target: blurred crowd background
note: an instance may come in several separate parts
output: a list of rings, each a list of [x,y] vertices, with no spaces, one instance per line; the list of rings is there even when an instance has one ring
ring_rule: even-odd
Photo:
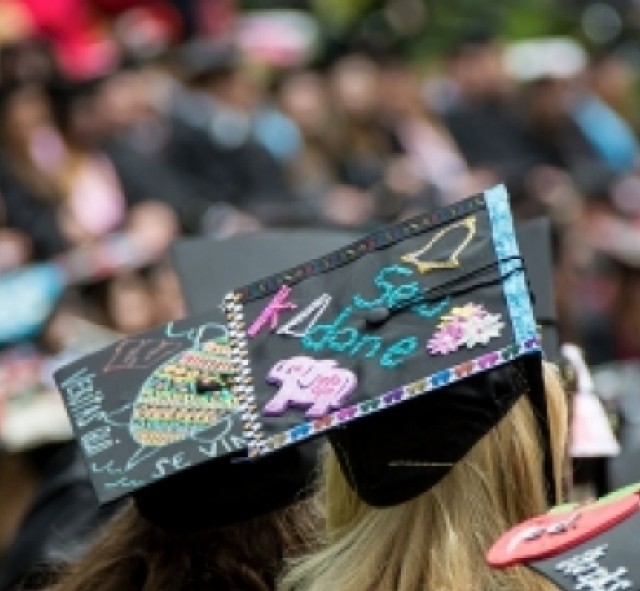
[[[0,0],[0,585],[13,544],[46,479],[58,469],[70,435],[51,382],[51,370],[79,353],[182,316],[186,312],[167,254],[172,241],[182,236],[226,237],[263,228],[326,227],[363,232],[457,200],[502,181],[507,185],[519,219],[549,215],[554,229],[555,282],[561,339],[580,344],[591,367],[604,367],[601,381],[610,398],[639,380],[635,363],[640,357],[640,42],[640,3],[635,0],[521,0],[490,5],[472,0],[314,0],[304,1],[164,0]],[[640,422],[640,405],[630,400],[622,420]],[[612,362],[626,372],[606,373]]]

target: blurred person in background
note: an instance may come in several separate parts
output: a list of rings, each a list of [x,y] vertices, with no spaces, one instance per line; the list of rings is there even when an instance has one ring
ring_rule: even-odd
[[[582,270],[582,291],[585,295],[573,304],[578,316],[579,326],[587,360],[591,364],[598,365],[618,360],[631,361],[640,359],[640,313],[640,242],[637,237],[637,224],[626,220],[604,202],[597,207],[592,205],[582,224],[585,237],[583,241],[589,255]]]
[[[626,120],[616,112],[615,107],[610,105],[587,86],[585,85],[571,107],[571,117],[582,132],[603,165],[608,170],[615,174],[623,174],[637,170],[640,163],[640,145],[634,131]],[[614,100],[611,94],[609,100]]]
[[[640,120],[637,104],[636,86],[638,82],[637,72],[632,63],[617,51],[608,51],[593,57],[589,65],[587,81],[591,91],[603,101],[637,131]]]
[[[213,203],[223,203],[253,216],[261,223],[281,224],[308,219],[305,205],[293,198],[286,182],[284,167],[253,135],[252,118],[263,93],[260,83],[243,65],[235,48],[226,46],[220,47],[204,40],[197,40],[190,43],[180,50],[176,58],[178,71],[184,85],[176,94],[170,113],[170,135],[165,154],[166,162],[177,170],[191,183],[202,188],[199,192]]]
[[[104,521],[109,518],[118,506],[99,508],[78,449],[72,438],[71,426],[66,416],[60,395],[53,385],[51,373],[61,360],[114,340],[114,335],[82,319],[68,301],[58,308],[39,343],[27,343],[2,347],[0,354],[0,505],[4,508],[0,515],[0,590],[32,589],[43,587],[57,568],[80,555],[88,541]]]
[[[506,54],[513,74],[523,82],[520,94],[527,133],[540,164],[553,166],[567,171],[579,188],[589,196],[599,193],[606,193],[611,182],[619,175],[631,172],[636,168],[639,153],[639,145],[629,124],[592,89],[589,84],[594,78],[590,73],[587,55],[580,45],[568,38],[550,38],[515,43]]]
[[[331,97],[328,81],[319,73],[303,70],[286,75],[280,84],[279,97],[284,113],[290,117],[300,131],[301,137],[300,150],[287,168],[293,192],[308,205],[318,223],[350,228],[363,226],[370,222],[375,214],[375,203],[373,197],[362,188],[351,184],[342,173],[342,161],[345,157],[344,134],[344,121],[340,121],[340,112]]]
[[[57,186],[55,175],[62,161],[64,146],[55,128],[46,95],[40,87],[31,83],[15,83],[0,87],[0,194],[3,200],[5,220],[8,226],[24,233],[31,241],[33,256],[37,259],[45,259],[60,253],[71,243],[71,237],[66,234],[59,215],[59,207],[62,197]]]
[[[353,228],[364,228],[376,223],[378,211],[378,200],[373,190],[383,184],[387,160],[397,151],[392,136],[379,119],[380,73],[375,61],[363,54],[353,53],[340,57],[330,68],[327,74],[327,84],[330,109],[328,117],[326,134],[337,182],[322,198],[322,210],[327,221],[340,227]]]
[[[336,168],[336,162],[338,157],[337,146],[339,131],[332,123],[332,113],[326,80],[321,73],[308,70],[301,70],[285,75],[279,86],[278,93],[279,102],[284,112],[295,124],[301,135],[301,145],[299,151],[288,167],[289,179],[295,192],[308,202],[320,215],[321,199],[339,180]]]
[[[420,79],[411,66],[399,60],[394,60],[383,65],[381,72],[380,100],[383,119],[406,156],[400,156],[397,160],[403,163],[403,178],[409,183],[412,175],[422,191],[426,185],[437,191],[439,202],[443,204],[459,198],[472,192],[470,173],[464,158],[444,125],[434,114],[429,112],[422,96]]]
[[[95,99],[98,80],[79,83],[62,81],[51,86],[50,99],[55,122],[64,145],[62,156],[55,172],[57,183],[62,194],[61,213],[66,232],[78,244],[96,239],[113,231],[123,223],[127,214],[127,204],[122,186],[115,169],[109,159],[100,148],[104,127],[102,116]]]
[[[59,74],[59,70],[49,45],[44,39],[32,36],[30,30],[25,30],[24,35],[4,43],[0,43],[0,84],[5,85],[19,83],[45,84]]]
[[[574,181],[593,191],[601,179],[607,183],[606,171],[593,148],[570,115],[571,104],[575,96],[575,80],[546,75],[529,82],[522,88],[522,102],[527,134],[532,150],[536,156],[536,165],[543,165],[555,167],[561,170],[567,170]]]
[[[124,229],[141,240],[142,244],[158,256],[162,255],[178,231],[176,216],[171,208],[150,194],[135,191],[140,187],[129,185],[126,192],[116,168],[102,146],[106,136],[106,128],[100,103],[98,99],[101,81],[89,81],[81,84],[65,82],[51,87],[52,106],[57,127],[65,146],[64,155],[56,171],[56,180],[63,196],[60,208],[60,214],[65,232],[76,245],[92,242]],[[107,323],[120,332],[128,333],[143,330],[162,320],[155,315],[153,300],[143,277],[134,273],[115,277],[106,283],[105,307]]]
[[[379,120],[379,102],[381,94],[381,82],[379,66],[371,59],[361,54],[349,54],[337,60],[329,72],[330,97],[335,110],[333,124],[340,129],[340,138],[338,146],[338,165],[342,182],[366,190],[383,179],[385,166],[389,158],[397,152],[392,136]]]
[[[211,203],[202,192],[202,187],[191,184],[174,168],[163,161],[163,156],[169,137],[169,125],[157,104],[163,100],[164,90],[163,79],[166,74],[157,72],[157,67],[141,65],[137,67],[124,68],[113,73],[100,83],[96,96],[96,107],[104,121],[104,136],[100,145],[116,170],[128,203],[134,203],[146,199],[153,199],[163,203],[173,210],[183,232],[196,233],[201,230],[201,220]]]
[[[448,102],[443,105],[443,116],[445,123],[471,170],[488,184],[499,179],[508,183],[518,179],[532,164],[534,158],[515,107],[513,84],[503,67],[501,46],[491,33],[485,30],[477,30],[468,34],[455,44],[446,59],[446,73],[451,89]]]

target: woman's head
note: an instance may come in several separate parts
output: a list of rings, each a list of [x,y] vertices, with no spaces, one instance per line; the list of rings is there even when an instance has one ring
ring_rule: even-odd
[[[97,98],[103,79],[96,79],[83,82],[74,82],[62,79],[51,83],[48,88],[49,98],[51,103],[53,118],[59,132],[64,139],[70,146],[81,150],[88,149],[94,149],[101,144],[107,131],[104,121],[102,106]]]
[[[133,500],[116,519],[105,527],[103,534],[53,591],[272,591],[285,559],[310,550],[315,540],[318,511],[315,498],[308,486],[310,473],[315,464],[317,448],[312,444],[300,449],[290,448],[256,462],[240,461],[236,455],[202,463],[154,480],[132,493]],[[204,445],[200,438],[196,445]]]
[[[128,504],[108,526],[93,546],[52,591],[111,591],[134,590],[163,591],[225,591],[229,590],[266,591],[273,589],[284,558],[293,556],[307,550],[315,522],[313,501],[306,501],[282,510],[232,525],[179,534],[165,531],[143,518],[133,503]]]
[[[473,446],[495,427],[525,393],[541,419],[546,415],[539,356],[529,356],[488,371],[479,372],[458,382],[437,388],[426,395],[409,397],[401,404],[387,408],[362,421],[331,433],[329,437],[347,480],[360,497],[370,505],[380,507],[395,505],[408,500],[437,484],[461,460],[466,456]],[[552,480],[549,462],[547,462],[548,481]],[[538,425],[546,430],[544,421],[540,420]],[[552,499],[554,491],[549,490],[547,496]]]
[[[328,450],[325,456],[323,489],[326,501],[328,547],[295,569],[284,579],[284,590],[314,591],[329,588],[343,591],[390,589],[400,591],[490,589],[545,589],[529,571],[513,569],[509,572],[493,573],[484,563],[485,551],[506,528],[547,509],[544,464],[544,448],[534,410],[527,396],[522,395],[496,426],[492,429],[435,485],[407,501],[386,508],[373,508],[358,496],[343,474],[344,461],[339,462],[334,451]],[[567,436],[567,406],[556,372],[549,365],[545,369],[545,387],[549,422],[552,435],[553,465],[556,482],[561,483]]]
[[[49,108],[45,95],[38,86],[26,83],[15,84],[6,86],[0,89],[0,134],[5,144],[13,150],[17,150],[21,152],[27,152],[36,132],[50,125],[51,119]]]

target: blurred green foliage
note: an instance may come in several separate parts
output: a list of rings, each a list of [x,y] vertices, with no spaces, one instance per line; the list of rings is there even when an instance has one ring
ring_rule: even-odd
[[[507,38],[514,39],[539,35],[571,32],[578,29],[575,5],[569,0],[416,0],[423,5],[425,17],[423,36],[450,37],[466,27],[480,23],[492,26]],[[244,9],[287,8],[308,9],[315,13],[322,25],[333,33],[351,32],[364,22],[388,12],[393,5],[416,4],[405,0],[245,0],[238,3]]]
[[[600,1],[605,3],[610,0],[244,0],[239,3],[244,8],[301,8],[311,10],[319,20],[323,34],[323,46],[326,60],[348,48],[361,48],[388,51],[422,61],[438,58],[460,39],[482,29],[507,41],[549,35],[569,35],[584,40],[581,22],[582,11],[589,2]],[[623,8],[622,13],[625,25],[629,27],[629,20]],[[617,0],[617,5],[623,6],[628,0]],[[637,14],[640,26],[640,9]]]
[[[580,27],[578,15],[565,4],[557,0],[495,0],[488,2],[473,0],[427,0],[428,14],[421,32],[405,44],[409,52],[415,56],[430,54],[440,54],[462,37],[480,28],[493,33],[498,37],[505,40],[514,40],[547,35],[580,35]]]

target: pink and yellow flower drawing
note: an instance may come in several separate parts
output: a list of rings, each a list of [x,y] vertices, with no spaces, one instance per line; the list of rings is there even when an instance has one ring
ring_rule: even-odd
[[[455,351],[464,346],[470,348],[480,345],[487,345],[490,340],[500,336],[502,330],[505,326],[500,314],[491,314],[483,306],[472,303],[468,303],[463,306],[454,308],[447,314],[442,316],[438,325],[437,330],[428,342],[426,347],[431,355],[446,355]]]

